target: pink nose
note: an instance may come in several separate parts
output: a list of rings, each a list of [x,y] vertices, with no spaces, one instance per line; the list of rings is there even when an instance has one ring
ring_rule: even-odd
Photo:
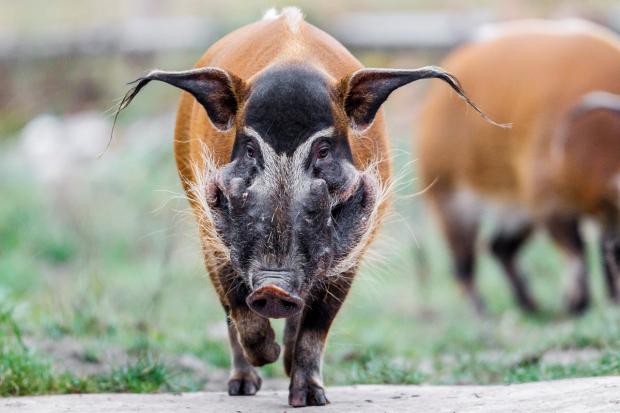
[[[303,307],[304,302],[300,297],[291,294],[279,287],[272,284],[268,284],[259,288],[254,291],[246,298],[246,302],[251,309],[262,317],[269,318],[288,318],[298,313]]]

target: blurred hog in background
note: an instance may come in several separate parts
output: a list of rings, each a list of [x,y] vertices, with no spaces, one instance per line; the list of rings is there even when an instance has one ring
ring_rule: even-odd
[[[594,216],[601,225],[601,233],[599,247],[603,262],[607,293],[616,304],[620,301],[620,293],[618,289],[620,250],[620,218],[619,214],[620,189],[620,95],[598,91],[586,94],[562,119],[558,129],[554,134],[547,174],[543,174],[538,184],[540,201],[553,197],[553,202],[558,203],[580,215]],[[581,287],[587,294],[588,286],[585,282]],[[553,194],[544,194],[544,189],[549,190]]]
[[[495,214],[494,231],[490,241],[490,249],[501,265],[512,287],[518,304],[524,311],[536,311],[538,307],[517,264],[518,253],[535,228],[544,228],[570,261],[567,271],[573,279],[566,303],[570,313],[579,313],[587,309],[590,302],[585,245],[580,232],[580,222],[586,217],[593,217],[602,227],[601,248],[608,259],[616,256],[620,234],[620,132],[617,97],[596,91],[620,93],[620,39],[607,29],[579,20],[547,21],[528,20],[488,26],[481,30],[477,39],[450,54],[444,62],[445,67],[461,79],[469,93],[496,119],[513,123],[512,129],[493,128],[481,121],[472,113],[460,112],[459,102],[439,88],[433,88],[427,97],[421,120],[418,145],[421,177],[428,189],[425,193],[437,215],[453,257],[454,274],[477,308],[484,308],[474,282],[476,256],[475,243],[484,210],[492,209]],[[605,261],[605,276],[609,297],[617,302],[619,297],[614,261]]]

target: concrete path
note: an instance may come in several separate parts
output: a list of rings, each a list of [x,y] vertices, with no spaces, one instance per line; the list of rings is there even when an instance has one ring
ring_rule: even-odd
[[[297,412],[353,412],[357,413],[376,412],[491,412],[495,413],[514,412],[573,412],[577,413],[594,412],[620,412],[620,377],[604,377],[598,378],[577,379],[510,385],[482,386],[403,386],[371,385],[328,388],[328,395],[332,403],[325,407],[294,409],[287,406],[287,391],[264,391],[253,397],[230,397],[226,394],[218,392],[140,395],[136,394],[108,394],[29,397],[0,399],[0,412],[39,413],[112,413],[138,412],[151,413],[169,412],[232,413]]]

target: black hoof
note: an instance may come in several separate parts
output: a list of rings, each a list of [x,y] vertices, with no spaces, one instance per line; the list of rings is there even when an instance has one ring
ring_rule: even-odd
[[[524,313],[531,314],[535,315],[540,313],[540,309],[539,307],[534,300],[528,297],[529,298],[522,298],[518,300],[518,303],[520,308]]]
[[[252,372],[234,373],[228,382],[228,392],[230,396],[248,396],[255,395],[260,389],[262,384],[262,380],[256,371],[250,371]]]
[[[322,406],[328,404],[329,402],[325,394],[325,390],[320,386],[313,384],[308,384],[298,388],[292,388],[289,393],[289,404],[293,407],[316,406]]]
[[[589,307],[590,302],[588,297],[584,297],[582,296],[569,300],[568,305],[568,312],[572,315],[577,316],[581,315],[586,312]]]

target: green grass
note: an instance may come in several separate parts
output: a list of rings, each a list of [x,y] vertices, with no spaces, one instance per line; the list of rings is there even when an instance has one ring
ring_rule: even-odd
[[[146,353],[126,365],[111,368],[109,372],[81,377],[76,375],[69,371],[59,372],[54,371],[51,364],[43,356],[32,351],[23,343],[21,330],[12,316],[12,311],[7,310],[0,312],[0,396],[15,396],[57,393],[114,392],[137,392],[141,393],[163,391],[191,390],[191,387],[179,387],[173,383],[174,375],[163,363]],[[96,354],[88,353],[84,357],[93,362],[97,360]]]
[[[120,367],[114,368],[110,373],[79,377],[69,372],[55,373],[49,363],[39,355],[26,351],[2,351],[0,355],[0,396],[15,396],[66,393],[134,392],[143,393],[163,391],[194,390],[190,387],[178,387],[170,382],[174,378],[166,367],[160,363],[149,360],[143,360]]]
[[[133,121],[129,115],[121,125],[113,147],[100,159],[80,165],[61,185],[38,183],[19,156],[11,156],[13,142],[6,143],[0,152],[0,288],[0,395],[119,391],[139,392],[197,390],[207,385],[223,388],[222,378],[230,365],[224,314],[203,269],[195,224],[182,198],[171,150],[172,119],[161,128],[147,129],[139,137],[123,134]],[[506,383],[620,373],[620,311],[605,302],[597,252],[590,247],[591,279],[595,305],[583,317],[572,319],[563,316],[562,285],[566,280],[561,254],[541,235],[527,246],[523,259],[535,296],[545,309],[545,317],[526,317],[514,305],[507,282],[496,263],[484,252],[478,264],[478,283],[491,313],[485,320],[477,317],[460,294],[453,279],[445,246],[420,197],[407,196],[418,191],[412,176],[406,127],[391,119],[392,129],[405,132],[394,134],[397,170],[405,174],[395,205],[395,215],[374,247],[374,256],[363,267],[346,302],[331,331],[325,358],[325,378],[328,385],[359,383]],[[79,348],[81,366],[100,368],[89,374],[64,367],[64,355],[55,353],[67,342]],[[177,362],[188,354],[199,358],[206,367],[206,375]],[[280,362],[262,369],[265,377],[284,377]],[[387,111],[398,111],[396,102]],[[566,356],[560,362],[554,354]],[[281,332],[282,322],[274,323]]]

